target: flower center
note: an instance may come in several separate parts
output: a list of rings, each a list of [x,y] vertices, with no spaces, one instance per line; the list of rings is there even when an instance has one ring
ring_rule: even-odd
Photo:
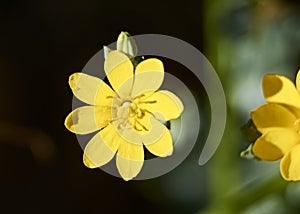
[[[128,109],[128,116],[130,117],[134,117],[136,114],[138,108],[136,104],[134,102],[130,101],[124,101],[121,105],[122,108],[124,108]]]
[[[141,108],[138,106],[141,104],[153,104],[157,102],[158,101],[154,100],[146,101],[140,99],[146,95],[143,94],[136,97],[123,99],[118,96],[114,97],[110,96],[105,97],[108,99],[114,99],[114,105],[113,103],[114,108],[113,113],[113,120],[111,121],[118,121],[117,129],[127,129],[132,128],[136,130],[137,131],[149,131],[147,127],[143,124],[141,120],[145,117],[146,114],[152,114],[153,116],[152,112],[148,111],[147,109]]]

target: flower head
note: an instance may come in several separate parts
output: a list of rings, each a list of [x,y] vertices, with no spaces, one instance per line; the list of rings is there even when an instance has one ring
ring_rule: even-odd
[[[300,73],[299,71],[296,80],[296,85],[286,77],[278,75],[266,75],[263,80],[263,91],[267,103],[259,107],[255,110],[251,112],[252,119],[256,127],[262,134],[256,141],[252,150],[255,156],[263,160],[272,161],[282,159],[280,165],[280,172],[284,179],[293,181],[300,180]]]
[[[135,177],[139,173],[142,168],[144,160],[144,146],[153,154],[157,156],[164,157],[171,155],[173,150],[172,138],[169,131],[161,122],[174,119],[180,116],[184,108],[182,103],[178,97],[170,91],[164,90],[159,90],[164,78],[164,69],[163,64],[160,60],[153,58],[148,59],[141,62],[135,68],[127,55],[119,51],[110,51],[107,55],[104,65],[104,69],[112,89],[100,79],[83,73],[76,73],[70,76],[69,83],[75,97],[90,105],[77,108],[66,117],[65,126],[72,132],[79,134],[87,134],[95,131],[99,131],[90,141],[84,150],[83,161],[86,166],[90,168],[94,168],[99,167],[107,163],[116,155],[116,163],[118,171],[124,180],[129,180]]]

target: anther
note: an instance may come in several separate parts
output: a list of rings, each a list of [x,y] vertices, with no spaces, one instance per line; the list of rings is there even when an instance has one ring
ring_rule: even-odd
[[[153,104],[158,102],[155,100],[151,101],[142,101],[139,103],[149,104]]]

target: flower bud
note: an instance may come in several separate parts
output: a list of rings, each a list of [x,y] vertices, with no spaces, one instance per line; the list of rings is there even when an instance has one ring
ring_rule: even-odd
[[[128,56],[135,57],[137,54],[137,46],[134,40],[130,35],[129,33],[125,32],[121,32],[118,37],[117,44],[117,50],[120,51],[125,52],[123,53],[130,55]]]
[[[107,56],[111,50],[108,46],[103,46],[104,53],[104,57],[106,60]]]

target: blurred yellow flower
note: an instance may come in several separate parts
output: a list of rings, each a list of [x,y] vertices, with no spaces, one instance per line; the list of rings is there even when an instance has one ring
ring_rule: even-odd
[[[65,121],[65,125],[71,132],[79,134],[86,134],[100,130],[89,142],[84,150],[83,161],[86,166],[90,168],[97,168],[109,162],[117,152],[116,159],[117,169],[124,180],[129,180],[135,177],[139,173],[142,168],[144,160],[143,145],[153,154],[157,156],[164,157],[171,155],[173,151],[173,147],[172,138],[169,131],[161,122],[174,119],[180,116],[184,108],[182,103],[178,97],[169,91],[163,90],[159,90],[164,78],[164,71],[163,64],[160,60],[153,58],[145,60],[138,64],[135,70],[131,61],[126,54],[119,51],[111,51],[107,54],[104,66],[105,72],[113,90],[105,83],[101,79],[82,73],[76,73],[70,76],[69,83],[74,94],[78,99],[90,105],[77,108],[68,115]]]
[[[294,83],[284,76],[276,75],[266,75],[263,80],[263,90],[265,99],[268,103],[263,105],[251,112],[251,116],[254,123],[257,128],[262,134],[256,141],[252,150],[255,156],[263,160],[270,161],[278,160],[282,158],[280,165],[280,171],[283,179],[295,181],[300,180],[300,73],[299,71],[296,80],[296,88]]]

